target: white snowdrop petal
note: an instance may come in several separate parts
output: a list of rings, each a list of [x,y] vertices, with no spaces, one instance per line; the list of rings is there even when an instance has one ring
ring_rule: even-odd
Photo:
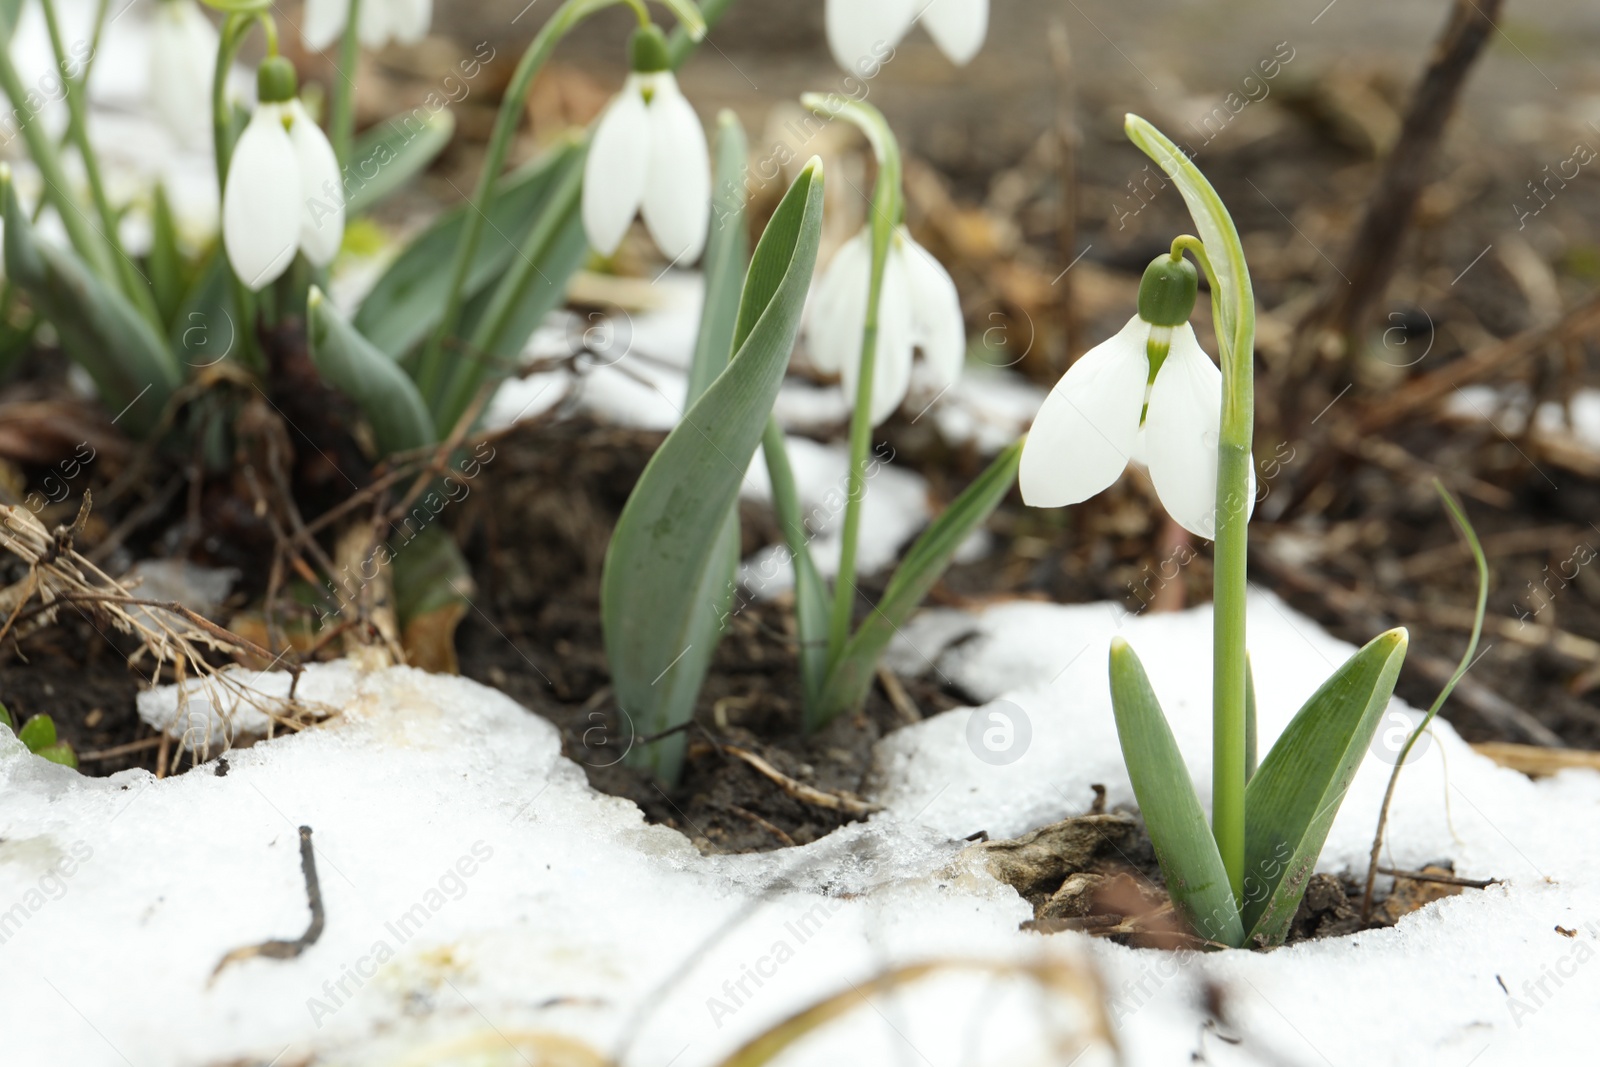
[[[427,35],[431,26],[432,0],[390,0],[394,5],[391,26],[395,39],[406,44],[416,43]]]
[[[600,254],[608,256],[616,252],[643,200],[647,176],[646,169],[650,154],[650,121],[636,75],[631,75],[622,90],[598,121],[586,160],[582,201],[582,216],[590,245]]]
[[[192,146],[202,143],[210,130],[210,95],[213,61],[218,45],[218,33],[195,2],[161,3],[152,17],[149,94],[152,103],[163,122],[182,143]]]
[[[915,17],[917,0],[827,0],[825,15],[827,37],[834,59],[843,70],[864,76],[875,71],[905,35]]]
[[[302,16],[302,38],[309,49],[320,52],[326,50],[340,35],[348,18],[349,0],[306,0]],[[368,0],[367,7],[374,6],[382,0]]]
[[[279,277],[292,261],[299,243],[301,186],[295,149],[282,123],[282,109],[277,105],[259,105],[235,146],[228,173],[222,211],[224,245],[235,273],[250,290],[259,290]]]
[[[1144,351],[1150,328],[1136,314],[1119,333],[1089,351],[1074,363],[1049,394],[1036,417],[1025,443],[1019,471],[1019,484],[1024,502],[1035,507],[1057,507],[1081,502],[1109,487],[1123,472],[1136,445],[1148,376],[1148,361]]]
[[[843,245],[834,255],[817,286],[807,313],[807,348],[811,363],[819,371],[826,374],[839,374],[846,362],[858,358],[865,321],[871,260],[870,232],[863,230]]]
[[[286,105],[292,121],[289,136],[294,148],[298,168],[301,212],[300,245],[309,260],[317,266],[325,266],[333,260],[342,242],[345,216],[344,198],[340,171],[336,156],[326,136],[310,117],[297,99]]]
[[[392,0],[363,0],[358,17],[358,34],[360,42],[365,48],[376,49],[387,43],[392,34],[391,22],[392,8]]]
[[[873,387],[870,410],[870,425],[878,426],[898,409],[906,394],[909,384],[913,349],[911,309],[903,263],[894,255],[887,260],[879,310],[874,362]],[[841,366],[841,388],[853,411],[856,400],[860,366],[861,330],[865,320],[865,298],[861,316],[856,322],[856,333],[851,349],[856,355],[846,359]]]
[[[948,388],[959,378],[966,350],[965,324],[958,292],[948,272],[934,257],[907,234],[902,234],[903,247],[898,257],[903,260],[912,314],[914,341],[922,350],[940,389]]]
[[[1221,372],[1200,346],[1190,325],[1186,324],[1173,330],[1171,347],[1152,387],[1146,419],[1146,460],[1157,495],[1170,516],[1192,534],[1208,539],[1215,537],[1218,443],[1222,389]]]
[[[655,90],[648,107],[650,130],[650,156],[642,207],[644,220],[658,247],[669,260],[683,266],[698,260],[706,241],[710,219],[711,176],[708,144],[700,120],[670,73],[656,75]]]
[[[942,52],[957,65],[966,65],[982,47],[986,36],[989,11],[989,0],[929,0],[919,18]]]

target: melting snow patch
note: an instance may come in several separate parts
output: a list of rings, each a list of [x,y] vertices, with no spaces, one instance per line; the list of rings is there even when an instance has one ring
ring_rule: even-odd
[[[1503,885],[1437,902],[1389,929],[1267,953],[1174,954],[1017,930],[1031,909],[959,856],[965,834],[1012,835],[1085,808],[1092,783],[1105,783],[1115,804],[1132,800],[1117,752],[1104,676],[1106,643],[1119,631],[1140,651],[1206,798],[1210,612],[1129,618],[1108,607],[1014,603],[975,614],[929,611],[908,627],[896,657],[938,672],[985,704],[927,720],[881,743],[875,796],[888,810],[806,847],[753,856],[702,857],[673,829],[647,826],[634,804],[593,792],[550,726],[491,689],[401,668],[363,675],[347,664],[308,669],[299,692],[342,709],[324,725],[231,753],[226,776],[207,766],[161,782],[140,771],[93,780],[27,755],[0,733],[0,988],[8,1067],[260,1063],[531,1063],[566,1040],[640,1067],[713,1065],[743,1042],[823,997],[858,988],[866,1001],[790,1052],[782,1064],[1062,1064],[1095,1013],[1015,978],[952,970],[894,992],[867,984],[888,966],[950,958],[1068,969],[1092,960],[1106,988],[1109,1023],[1131,1064],[1383,1063],[1518,1064],[1537,1054],[1570,1063],[1587,1054],[1600,971],[1600,867],[1585,836],[1600,809],[1600,775],[1575,771],[1535,783],[1476,756],[1445,724],[1400,781],[1386,860],[1401,867],[1449,858],[1462,874],[1505,878]],[[1265,594],[1253,597],[1250,620],[1265,743],[1349,649]],[[1323,869],[1360,870],[1389,764],[1369,757],[1330,836]],[[311,825],[327,920],[320,938],[295,959],[249,959],[211,976],[223,954],[245,945],[300,936],[310,918],[298,859],[298,826]],[[969,740],[972,716],[1027,719],[1027,742],[1014,758]],[[1206,1015],[1207,987],[1221,997],[1223,1020]],[[286,693],[286,677],[266,675],[259,689]],[[1103,1049],[1076,1062],[1108,1063]]]

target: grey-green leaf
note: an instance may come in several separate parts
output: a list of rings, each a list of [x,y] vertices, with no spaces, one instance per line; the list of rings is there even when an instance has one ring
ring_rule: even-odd
[[[686,402],[692,404],[726,366],[731,354],[743,278],[749,253],[743,177],[747,168],[748,142],[742,126],[732,111],[724,111],[719,117],[715,147],[711,226],[703,263],[705,294],[696,346],[691,363]]]
[[[472,206],[464,203],[446,212],[410,244],[387,269],[363,301],[353,321],[358,331],[380,350],[397,359],[438,325],[446,303],[449,280],[447,269]],[[580,147],[570,143],[501,179],[486,231],[468,275],[464,296],[474,295],[503,274],[551,191],[553,178]]]
[[[356,143],[345,170],[344,189],[346,214],[350,217],[368,210],[427,168],[449,142],[456,127],[452,109],[446,108],[419,118],[420,107],[368,130]]]
[[[1127,642],[1117,637],[1112,643],[1110,658],[1111,693],[1120,743],[1137,801],[1174,905],[1198,936],[1235,947],[1243,944],[1243,926],[1223,862],[1193,786],[1189,772],[1140,661]]]
[[[170,328],[185,294],[184,263],[179,247],[175,223],[163,183],[158,181],[154,188],[152,214],[152,241],[148,261],[148,270],[157,310],[163,325]]]
[[[705,596],[724,577],[716,572],[717,544],[768,419],[786,369],[815,264],[822,219],[823,185],[820,162],[812,161],[795,180],[758,243],[743,291],[733,359],[673,430],[647,466],[624,509],[609,545],[602,582],[602,620],[616,698],[640,734],[653,735],[690,719],[710,652],[696,646],[704,624],[696,620],[712,609]],[[681,738],[676,745],[637,744],[629,758],[671,781],[681,769]]]
[[[336,313],[319,289],[313,287],[308,300],[308,337],[311,356],[323,378],[357,402],[372,430],[377,446],[384,455],[425,447],[434,443],[433,422],[416,386],[396,363],[372,345]]]
[[[1265,946],[1282,944],[1334,819],[1390,699],[1406,652],[1408,636],[1404,628],[1388,631],[1367,644],[1334,673],[1303,706],[1268,753],[1246,789],[1246,865],[1244,875],[1244,921],[1252,943]]]
[[[817,729],[838,715],[859,708],[870,690],[878,661],[894,635],[899,631],[947,569],[955,553],[973,530],[985,522],[1015,484],[1023,443],[1020,439],[1002,451],[982,474],[917,539],[886,588],[882,598],[847,643],[830,671],[821,701],[808,712],[808,728]],[[835,596],[854,596],[854,589],[838,589]]]
[[[123,413],[124,422],[136,435],[152,431],[181,379],[176,358],[148,321],[122,293],[89,270],[74,253],[36,239],[33,227],[18,201],[7,170],[0,173],[0,196],[4,201],[4,260],[9,280],[27,294],[35,310],[54,326],[68,355],[88,372],[108,407]]]
[[[775,419],[769,418],[763,437],[763,450],[771,484],[774,509],[784,535],[795,580],[795,617],[799,645],[798,654],[805,709],[819,706],[827,678],[828,661],[827,648],[831,603],[829,591],[809,551],[810,534],[805,526],[795,480],[788,456],[784,433]]]

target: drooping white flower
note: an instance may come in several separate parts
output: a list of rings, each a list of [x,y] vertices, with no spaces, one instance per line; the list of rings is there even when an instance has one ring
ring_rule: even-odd
[[[956,287],[944,267],[900,226],[891,239],[880,297],[871,402],[871,425],[879,425],[902,404],[910,382],[914,348],[921,348],[940,390],[948,389],[959,377],[966,349],[964,320]],[[807,326],[808,348],[813,364],[824,373],[838,373],[848,402],[855,403],[871,276],[871,227],[849,240],[833,258],[820,281],[809,312]]]
[[[1018,481],[1025,504],[1040,507],[1057,507],[1081,502],[1111,486],[1140,449],[1160,501],[1174,520],[1193,534],[1208,539],[1215,537],[1218,453],[1222,392],[1222,374],[1200,345],[1189,323],[1158,327],[1136,314],[1118,334],[1096,346],[1075,362],[1052,390],[1038,413],[1023,450]],[[1151,383],[1151,350],[1158,355],[1165,344],[1167,349]],[[1139,450],[1141,426],[1145,437]]]
[[[914,23],[920,20],[943,53],[955,64],[965,66],[981,48],[987,32],[989,0],[827,0],[825,16],[828,41],[836,61],[843,69],[869,77],[886,61]]]
[[[392,40],[407,44],[416,43],[427,34],[431,24],[432,0],[361,0],[358,18],[358,33],[361,44],[369,48],[378,48]],[[326,50],[343,33],[349,17],[350,0],[306,0],[303,17],[302,36],[308,48],[318,51]]]
[[[206,142],[211,128],[211,88],[219,41],[218,32],[194,0],[161,0],[152,16],[150,49],[149,96],[159,118],[185,146],[196,147]]]
[[[699,258],[707,238],[711,206],[711,173],[708,144],[699,119],[668,66],[665,40],[658,28],[648,26],[635,33],[632,45],[633,69],[619,94],[609,104],[596,125],[585,164],[581,213],[590,245],[607,257],[616,252],[636,214],[642,213],[647,228],[661,252],[674,263],[687,264]]]
[[[284,273],[300,250],[313,265],[324,266],[331,262],[340,247],[344,226],[344,204],[338,163],[329,141],[293,94],[293,73],[279,57],[266,60],[258,74],[261,100],[233,150],[224,194],[222,216],[224,244],[234,272],[249,289],[260,290]]]

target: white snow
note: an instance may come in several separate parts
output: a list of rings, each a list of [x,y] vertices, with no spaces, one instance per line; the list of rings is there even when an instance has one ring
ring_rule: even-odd
[[[1103,673],[1107,641],[1120,631],[1140,653],[1207,799],[1209,611],[1133,617],[1112,606],[1009,603],[975,614],[931,610],[909,625],[894,654],[901,669],[937,670],[995,711],[1028,717],[1032,743],[1006,767],[980,761],[966,742],[969,712],[954,711],[893,735],[880,745],[875,796],[886,812],[804,848],[757,856],[702,857],[675,830],[646,826],[633,804],[593,793],[546,723],[475,683],[399,669],[362,676],[347,664],[309,670],[301,694],[345,711],[327,724],[231,753],[225,778],[207,767],[159,782],[141,771],[93,780],[21,754],[14,739],[0,739],[0,1001],[8,1065],[284,1063],[537,1063],[531,1032],[562,1034],[612,1055],[643,1014],[624,1064],[711,1065],[741,1042],[818,998],[859,985],[888,965],[929,958],[1095,963],[1128,1063],[1184,1063],[1199,1049],[1210,1063],[1511,1064],[1586,1056],[1600,974],[1600,866],[1587,839],[1600,805],[1600,775],[1575,771],[1535,783],[1475,755],[1445,724],[1400,781],[1385,860],[1403,867],[1450,859],[1462,875],[1503,877],[1505,884],[1431,905],[1391,929],[1269,953],[1173,954],[1016,930],[1027,905],[955,856],[970,832],[1011,835],[1086,808],[1091,783],[1106,783],[1114,805],[1132,799],[1118,756]],[[1068,1063],[1049,1040],[1082,1033],[1082,1015],[1051,1013],[1033,985],[953,972],[894,994],[879,993],[780,1060],[783,1064]],[[1265,593],[1251,600],[1251,633],[1265,744],[1349,649]],[[298,937],[308,920],[295,827],[312,825],[328,919],[321,939],[297,959],[240,961],[207,983],[224,952],[270,938]],[[1330,835],[1323,870],[1360,870],[1389,765],[1369,756]],[[1229,1021],[1211,1033],[1199,1008],[1204,983],[1219,985]]]

